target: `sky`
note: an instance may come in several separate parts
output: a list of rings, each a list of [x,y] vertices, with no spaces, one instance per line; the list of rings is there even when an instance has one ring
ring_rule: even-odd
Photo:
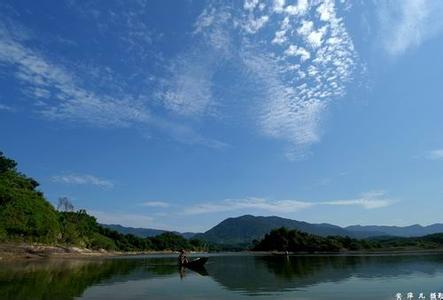
[[[200,1],[191,0],[133,1],[41,1],[5,0],[0,2],[0,150],[18,162],[20,171],[36,179],[48,200],[55,205],[60,197],[68,197],[77,209],[85,209],[103,223],[183,231],[204,231],[226,218],[247,214],[280,216],[315,223],[326,222],[343,226],[356,224],[405,225],[443,222],[443,62],[443,2],[438,0],[352,1],[348,0]]]

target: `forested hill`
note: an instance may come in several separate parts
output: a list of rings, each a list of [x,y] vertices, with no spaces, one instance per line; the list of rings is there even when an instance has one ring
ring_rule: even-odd
[[[296,253],[299,252],[326,252],[382,250],[385,251],[394,250],[443,249],[443,234],[434,234],[421,237],[412,237],[408,238],[394,237],[389,237],[370,239],[354,239],[349,237],[335,236],[322,237],[317,235],[310,234],[296,230],[289,230],[283,227],[273,230],[264,236],[260,241],[256,241],[253,250],[258,251],[287,251]]]
[[[51,245],[76,246],[94,249],[100,249],[126,251],[164,250],[176,250],[180,249],[203,250],[203,243],[197,240],[188,240],[174,233],[164,232],[155,237],[143,238],[137,237],[131,234],[125,234],[100,226],[94,217],[87,214],[85,210],[74,211],[72,205],[65,200],[64,210],[56,210],[44,197],[43,193],[38,190],[39,185],[37,181],[19,172],[15,161],[6,157],[0,151],[0,242],[19,242],[32,243],[36,242]]]
[[[330,224],[313,224],[274,216],[268,217],[245,215],[240,217],[226,219],[203,234],[198,234],[194,237],[209,241],[224,244],[250,243],[254,240],[261,239],[267,233],[276,228],[283,227],[290,229],[295,229],[320,236],[337,235],[345,236],[352,235],[352,233],[338,226]]]

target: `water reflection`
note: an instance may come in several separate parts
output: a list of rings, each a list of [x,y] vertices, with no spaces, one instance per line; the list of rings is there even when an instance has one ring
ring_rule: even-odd
[[[180,282],[199,282],[200,286],[204,285],[223,290],[227,293],[234,293],[246,295],[262,295],[268,293],[282,293],[293,291],[308,290],[312,287],[322,284],[333,283],[339,284],[345,281],[360,279],[369,280],[392,279],[442,276],[443,255],[410,256],[290,256],[290,257],[239,255],[213,255],[204,268],[192,270],[177,267],[175,257],[153,257],[118,259],[70,260],[51,260],[27,262],[4,263],[0,264],[0,299],[72,299],[82,296],[88,288],[119,286],[140,281],[140,286],[147,288],[151,282],[162,280],[172,288]],[[134,291],[127,289],[128,296]]]
[[[242,291],[250,294],[266,292],[274,292],[288,290],[297,290],[322,283],[331,282],[336,283],[351,278],[372,279],[405,277],[419,274],[432,276],[443,271],[443,256],[427,255],[425,256],[292,256],[286,257],[268,256],[216,258],[208,268],[209,275],[225,287],[231,290]]]
[[[202,276],[208,276],[209,274],[204,266],[188,269],[188,268],[181,266],[180,265],[179,270],[180,278],[182,279],[186,276],[187,272],[194,272]]]
[[[92,285],[112,281],[117,281],[131,273],[137,266],[136,262],[102,260],[98,261],[78,260],[47,260],[43,261],[6,263],[0,266],[0,299],[71,299],[82,295],[85,289]]]

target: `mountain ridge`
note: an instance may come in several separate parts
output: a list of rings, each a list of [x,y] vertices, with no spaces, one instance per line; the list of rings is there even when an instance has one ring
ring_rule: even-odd
[[[437,223],[427,226],[415,225],[400,227],[402,226],[356,225],[342,227],[327,223],[320,223],[318,224],[284,218],[276,216],[263,216],[243,215],[243,216],[228,218],[224,220],[204,233],[195,235],[194,237],[212,242],[224,244],[237,243],[249,243],[262,238],[267,233],[274,229],[281,227],[285,227],[289,229],[296,229],[304,232],[321,236],[335,235],[344,236],[348,236],[354,238],[369,238],[383,236],[410,237],[416,237],[443,232],[443,224]]]
[[[134,227],[123,226],[118,224],[99,224],[102,226],[106,228],[111,229],[123,234],[131,234],[135,236],[144,238],[149,237],[153,237],[167,232],[171,232],[181,236],[187,239],[189,239],[193,237],[196,233],[190,232],[183,232],[172,231],[157,229],[148,228]]]
[[[182,236],[188,239],[193,238],[200,239],[219,244],[233,244],[250,243],[254,240],[261,239],[267,233],[274,229],[281,227],[285,227],[289,229],[296,229],[300,231],[325,237],[330,235],[347,236],[354,238],[370,238],[383,236],[404,237],[416,237],[443,232],[443,224],[437,223],[426,226],[417,224],[406,226],[364,225],[354,225],[342,227],[337,225],[326,223],[312,223],[274,216],[263,216],[244,215],[240,216],[227,218],[203,233],[180,232],[157,229],[128,227],[116,224],[102,224],[102,226],[112,229],[124,234],[132,234],[139,237],[152,237],[167,232],[172,232]]]

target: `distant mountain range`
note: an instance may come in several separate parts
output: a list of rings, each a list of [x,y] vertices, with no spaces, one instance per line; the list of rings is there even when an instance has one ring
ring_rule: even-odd
[[[438,223],[427,226],[422,226],[417,224],[403,227],[395,226],[374,226],[376,225],[369,226],[365,226],[357,225],[345,227],[345,229],[349,231],[362,238],[366,237],[370,237],[384,235],[394,236],[401,237],[415,237],[439,233],[443,233],[443,224]]]
[[[171,231],[155,229],[141,228],[127,227],[115,224],[102,224],[100,225],[106,228],[111,229],[123,234],[131,234],[140,237],[145,237],[143,238],[156,236],[166,232],[170,232]],[[189,239],[191,238],[196,234],[191,232],[186,232],[182,233],[173,231],[173,233],[183,236],[183,237]]]
[[[249,243],[255,240],[261,239],[267,233],[276,228],[283,227],[290,229],[294,229],[321,236],[335,235],[348,236],[355,238],[367,238],[385,236],[410,237],[416,237],[443,232],[443,224],[435,224],[427,226],[413,225],[404,227],[394,226],[364,226],[358,225],[342,227],[326,223],[315,224],[289,219],[273,216],[267,217],[259,216],[246,215],[238,217],[226,219],[214,227],[203,233],[196,233],[186,232],[184,233],[174,232],[186,238],[196,238],[219,244],[236,244]],[[120,225],[103,225],[103,226],[125,234],[129,233],[141,237],[151,237],[168,231],[155,229],[125,227]]]

